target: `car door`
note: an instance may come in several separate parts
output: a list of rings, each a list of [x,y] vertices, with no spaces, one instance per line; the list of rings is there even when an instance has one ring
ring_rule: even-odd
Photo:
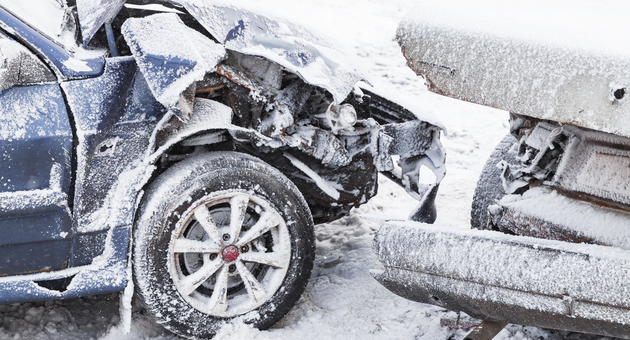
[[[55,75],[39,58],[26,48],[0,31],[0,276],[63,269],[67,264],[72,238],[71,226],[72,222],[68,196],[71,185],[71,168],[73,136],[63,97]]]

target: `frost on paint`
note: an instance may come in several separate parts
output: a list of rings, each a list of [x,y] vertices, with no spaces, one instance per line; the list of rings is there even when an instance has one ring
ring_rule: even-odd
[[[424,76],[431,90],[447,96],[538,118],[562,122],[630,137],[630,126],[624,122],[630,120],[630,107],[626,99],[626,88],[630,86],[630,63],[627,37],[612,32],[624,32],[626,28],[624,13],[630,10],[628,3],[620,1],[585,2],[576,7],[571,1],[547,2],[541,0],[507,4],[494,0],[474,2],[452,0],[439,2],[425,1],[409,13],[399,26],[398,38],[410,66],[418,73]]]
[[[77,10],[83,37],[84,45],[87,45],[98,30],[106,21],[113,19],[123,5],[124,0],[77,0]]]
[[[53,74],[47,69],[45,65],[34,56],[25,47],[18,43],[5,37],[0,32],[0,91],[16,86],[55,82]]]
[[[156,99],[166,107],[174,112],[181,112],[186,117],[190,115],[192,108],[179,105],[181,95],[186,89],[197,81],[202,80],[205,74],[213,71],[218,63],[226,57],[225,49],[200,33],[186,26],[176,14],[169,13],[167,14],[159,14],[144,18],[136,18],[128,19],[123,26],[122,30],[141,71],[145,77]]]
[[[541,229],[545,223],[551,223],[556,227],[565,226],[566,230],[572,232],[576,238],[582,238],[591,242],[619,247],[625,249],[630,249],[630,235],[627,226],[629,214],[623,211],[600,207],[568,198],[559,194],[555,191],[539,188],[533,188],[521,195],[507,195],[498,204],[503,210],[509,210],[511,214],[510,219],[515,224],[525,224],[533,219],[538,219]]]
[[[363,79],[350,60],[322,39],[314,35],[307,30],[295,24],[280,20],[274,19],[229,5],[215,4],[209,1],[200,1],[178,0],[219,42],[223,43],[226,49],[249,55],[263,57],[295,73],[308,83],[324,88],[332,94],[336,103],[341,102],[350,92],[358,81]]]
[[[0,138],[4,140],[29,139],[52,135],[56,136],[71,137],[70,127],[67,117],[63,116],[59,114],[60,110],[65,112],[65,108],[58,106],[64,103],[54,100],[50,98],[57,98],[59,91],[58,87],[54,85],[42,85],[34,88],[13,88],[0,92],[0,133]]]
[[[625,288],[630,269],[627,259],[630,255],[627,250],[613,247],[571,243],[510,235],[488,231],[471,230],[442,226],[432,226],[406,222],[390,222],[380,228],[375,240],[375,251],[385,267],[385,271],[374,271],[373,275],[388,288],[398,294],[419,302],[429,303],[484,319],[505,320],[512,323],[534,324],[546,327],[591,332],[606,330],[606,334],[617,336],[626,336],[630,320],[630,302]],[[586,319],[590,322],[579,322]]]

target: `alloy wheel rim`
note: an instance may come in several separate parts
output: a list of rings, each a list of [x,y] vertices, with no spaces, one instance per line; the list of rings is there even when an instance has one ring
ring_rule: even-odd
[[[289,232],[282,217],[270,203],[263,199],[246,192],[236,192],[232,191],[204,197],[196,202],[187,210],[173,232],[169,250],[169,271],[177,290],[184,300],[199,311],[209,315],[221,317],[232,317],[244,314],[258,308],[270,299],[280,287],[287,273],[291,258],[291,245]]]

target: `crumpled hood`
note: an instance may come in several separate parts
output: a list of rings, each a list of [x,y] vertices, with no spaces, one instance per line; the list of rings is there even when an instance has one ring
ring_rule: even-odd
[[[324,88],[330,92],[338,104],[350,93],[357,81],[365,79],[354,67],[351,60],[325,41],[302,27],[285,21],[271,18],[227,4],[222,4],[209,0],[168,0],[173,4],[184,8],[218,41],[228,50],[250,55],[263,57],[278,64],[301,77],[307,83]],[[125,0],[77,0],[77,4],[84,42],[87,43],[108,18],[119,10]]]
[[[109,19],[114,18],[121,8],[125,1],[126,0],[77,0],[77,9],[84,45],[87,45],[101,26]]]

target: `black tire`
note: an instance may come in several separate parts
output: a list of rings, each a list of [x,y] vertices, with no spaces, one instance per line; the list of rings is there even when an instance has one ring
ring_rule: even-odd
[[[477,229],[488,229],[488,215],[487,208],[506,195],[504,191],[501,179],[501,170],[495,166],[503,160],[511,165],[515,165],[519,163],[515,156],[507,151],[518,141],[512,135],[508,134],[504,138],[495,148],[484,166],[476,187],[473,199],[471,214],[471,227]]]
[[[216,152],[197,156],[181,161],[160,175],[148,188],[139,210],[134,232],[134,276],[137,292],[156,321],[175,333],[188,338],[211,338],[221,326],[235,319],[239,319],[260,329],[269,328],[284,316],[293,306],[305,289],[313,266],[315,245],[313,222],[308,206],[298,189],[281,173],[262,161],[249,155],[232,152]],[[234,224],[235,228],[230,227],[230,220],[241,221]],[[237,236],[222,242],[230,234]]]

